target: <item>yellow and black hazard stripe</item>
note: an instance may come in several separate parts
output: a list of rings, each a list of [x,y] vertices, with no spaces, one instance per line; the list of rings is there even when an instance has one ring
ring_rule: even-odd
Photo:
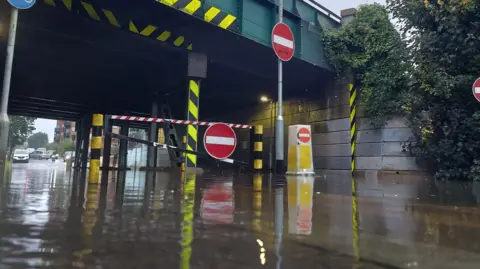
[[[193,240],[194,235],[193,230],[193,226],[195,194],[195,190],[196,174],[192,173],[187,175],[184,184],[184,195],[185,199],[182,204],[183,206],[183,220],[182,224],[181,257],[181,269],[186,269],[190,268],[190,262],[192,251],[191,245]]]
[[[103,118],[103,114],[93,114],[92,121],[92,130],[90,158],[89,177],[89,183],[94,184],[98,184],[100,177],[100,159],[102,147],[102,136]]]
[[[185,13],[199,17],[201,16],[201,1],[199,0],[157,0],[157,2],[159,2],[165,5],[184,11]]]
[[[160,3],[180,10],[186,13],[200,18],[207,22],[214,24],[223,29],[229,30],[235,32],[239,32],[239,25],[237,17],[214,6],[210,5],[202,8],[202,4],[200,0],[156,0]],[[203,10],[206,12],[202,14]]]
[[[200,80],[194,80],[189,80],[188,100],[187,109],[188,107],[187,118],[188,121],[198,121],[199,109]],[[198,126],[194,125],[187,125],[187,143],[186,148],[190,151],[197,151]],[[197,163],[197,156],[194,154],[186,154],[186,167],[196,167]]]
[[[352,84],[349,85],[350,93],[350,98],[349,102],[350,108],[350,132],[351,154],[351,166],[352,176],[355,168],[355,157],[356,135],[356,101],[357,93],[356,86]]]
[[[230,14],[219,9],[219,8],[212,6],[210,6],[207,10],[204,15],[204,20],[220,27],[221,28],[235,32],[239,32],[239,26],[237,17]]]
[[[173,46],[189,50],[192,50],[192,41],[182,35],[177,34],[168,29],[163,28],[155,25],[143,24],[128,18],[117,17],[113,11],[108,9],[96,7],[89,2],[85,1],[65,0],[44,0],[44,3],[50,6],[64,8],[68,11],[73,13],[77,13],[96,21],[102,22],[106,22],[115,27],[121,28],[129,31],[138,34],[154,39]]]
[[[254,143],[253,152],[253,168],[255,173],[261,173],[263,168],[263,127],[262,125],[258,125],[253,127],[254,131],[253,138]]]
[[[359,262],[360,260],[359,238],[358,231],[358,218],[357,201],[356,184],[354,176],[355,164],[355,158],[356,136],[356,108],[357,90],[354,84],[349,84],[350,96],[349,102],[350,110],[350,132],[351,154],[351,181],[352,203],[352,244],[355,262]]]

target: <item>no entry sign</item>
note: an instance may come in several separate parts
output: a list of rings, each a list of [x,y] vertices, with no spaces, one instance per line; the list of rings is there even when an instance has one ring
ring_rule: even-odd
[[[480,78],[478,78],[474,83],[472,88],[473,94],[476,100],[480,102]]]
[[[297,135],[299,141],[302,143],[307,143],[309,142],[311,138],[311,134],[309,130],[306,128],[300,128]]]
[[[218,159],[225,159],[229,157],[234,151],[236,147],[237,142],[236,135],[234,131],[231,127],[226,124],[221,123],[217,123],[208,127],[205,133],[204,138],[204,146],[208,154],[212,157]]]
[[[284,61],[289,61],[293,57],[295,49],[295,45],[294,38],[293,34],[289,26],[283,23],[279,23],[274,26],[272,33],[272,46],[278,58]]]

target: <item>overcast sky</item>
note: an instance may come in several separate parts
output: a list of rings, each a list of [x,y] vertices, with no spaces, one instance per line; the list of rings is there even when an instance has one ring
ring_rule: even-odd
[[[372,3],[376,2],[381,4],[385,4],[387,0],[314,0],[334,12],[338,14],[340,14],[341,9],[355,8],[362,4],[368,3]]]
[[[375,2],[385,4],[385,0],[314,0],[327,8],[336,13],[339,14],[342,9],[355,8],[362,4],[367,3],[371,3]],[[43,119],[39,119],[35,122],[36,132],[43,132],[47,134],[50,142],[53,142],[54,129],[56,125],[56,121]]]

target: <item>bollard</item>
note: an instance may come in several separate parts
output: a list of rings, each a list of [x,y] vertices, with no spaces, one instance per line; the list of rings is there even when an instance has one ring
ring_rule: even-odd
[[[254,126],[254,132],[253,139],[254,143],[253,160],[253,165],[254,173],[261,173],[263,168],[263,126],[261,125],[256,125],[258,126]]]
[[[287,174],[292,175],[310,175],[314,174],[313,158],[312,153],[311,129],[310,125],[290,125],[288,131],[288,155],[287,170]]]
[[[102,146],[102,136],[103,118],[103,114],[93,114],[92,121],[92,130],[91,145],[90,158],[89,179],[89,183],[94,184],[98,184],[100,177],[100,158]]]

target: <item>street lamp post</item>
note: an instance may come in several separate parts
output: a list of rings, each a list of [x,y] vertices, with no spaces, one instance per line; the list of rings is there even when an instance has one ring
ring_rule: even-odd
[[[2,93],[0,103],[0,177],[3,177],[5,170],[6,158],[8,146],[8,142],[9,128],[10,124],[7,112],[8,108],[8,103],[12,70],[14,49],[15,45],[15,41],[17,25],[18,15],[18,9],[13,7],[10,17],[10,23],[6,55],[4,75],[3,82]]]

